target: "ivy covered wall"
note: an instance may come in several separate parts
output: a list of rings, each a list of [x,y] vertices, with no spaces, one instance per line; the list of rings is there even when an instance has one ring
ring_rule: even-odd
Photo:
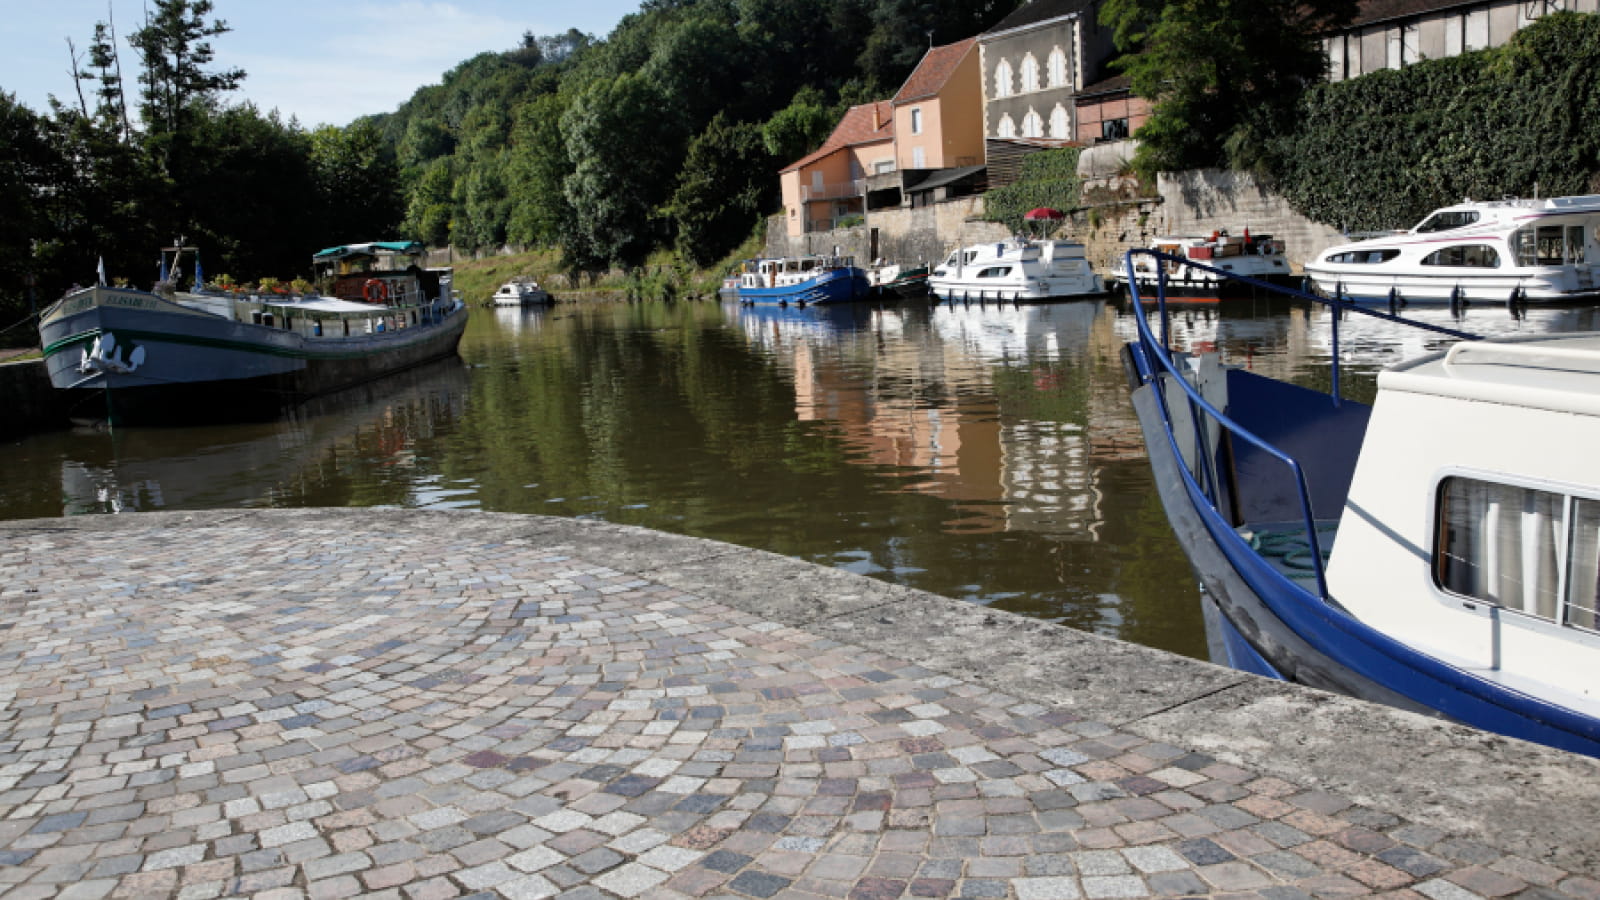
[[[1414,226],[1429,210],[1463,200],[1583,194],[1600,191],[1600,14],[1557,13],[1542,18],[1501,47],[1314,87],[1302,98],[1294,132],[1274,139],[1267,159],[1276,188],[1305,216],[1349,232]]]

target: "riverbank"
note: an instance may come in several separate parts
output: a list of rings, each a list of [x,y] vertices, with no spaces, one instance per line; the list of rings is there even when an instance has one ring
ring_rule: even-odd
[[[1297,897],[1389,892],[1429,898],[1599,896],[1600,763],[758,551],[600,522],[502,514],[362,509],[210,511],[4,522],[0,603],[7,605],[0,689],[13,699],[4,720],[0,879],[41,897],[69,884],[84,894],[322,896],[402,889],[415,898],[494,890],[507,897],[961,897],[1034,900],[1209,894]]]

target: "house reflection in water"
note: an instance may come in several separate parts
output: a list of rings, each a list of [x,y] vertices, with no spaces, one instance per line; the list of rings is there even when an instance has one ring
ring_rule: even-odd
[[[1143,457],[1142,442],[1119,378],[1091,375],[1105,366],[1116,367],[1119,341],[1101,302],[1034,306],[908,306],[864,311],[849,321],[812,317],[804,309],[745,323],[746,333],[794,373],[796,418],[836,429],[861,463],[898,472],[906,488],[954,501],[943,529],[949,533],[1038,532],[1069,540],[1096,541],[1104,521],[1100,471],[1106,461]]]

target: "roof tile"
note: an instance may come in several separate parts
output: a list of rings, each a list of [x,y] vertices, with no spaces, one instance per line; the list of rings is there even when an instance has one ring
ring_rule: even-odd
[[[943,88],[977,40],[975,36],[951,44],[930,48],[894,98],[892,104],[899,105],[937,94]]]
[[[780,172],[787,172],[804,166],[841,149],[853,146],[889,140],[893,138],[893,122],[892,107],[890,101],[876,101],[855,106],[847,110],[827,140],[815,151],[783,168]]]

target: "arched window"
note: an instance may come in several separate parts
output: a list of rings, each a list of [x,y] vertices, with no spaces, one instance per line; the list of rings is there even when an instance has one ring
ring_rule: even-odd
[[[1036,58],[1029,52],[1023,58],[1021,64],[1021,92],[1031,92],[1039,90],[1039,69]]]
[[[1022,137],[1037,138],[1043,136],[1043,120],[1036,111],[1030,108],[1022,123]]]
[[[1011,66],[1007,60],[1001,59],[996,66],[994,76],[995,88],[994,93],[996,98],[1004,98],[1013,95],[1013,75]]]
[[[1061,47],[1057,46],[1052,49],[1047,62],[1047,70],[1048,86],[1052,88],[1064,87],[1068,85],[1067,73],[1066,56]]]
[[[997,136],[1004,138],[1012,138],[1016,136],[1016,130],[1014,121],[1008,113],[1002,116],[997,128]]]
[[[1050,137],[1056,139],[1070,139],[1070,125],[1067,112],[1063,106],[1057,103],[1052,111],[1050,119]]]

